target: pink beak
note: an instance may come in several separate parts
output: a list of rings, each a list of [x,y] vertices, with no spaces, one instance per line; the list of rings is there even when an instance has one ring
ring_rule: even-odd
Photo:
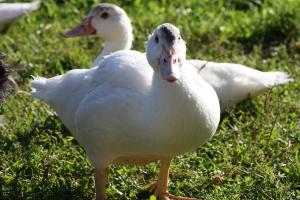
[[[169,50],[163,46],[163,51],[160,60],[160,69],[161,75],[163,78],[164,79],[171,83],[172,83],[178,80],[180,75],[179,68],[178,57],[175,52],[173,52]]]
[[[70,30],[63,35],[65,38],[72,37],[84,36],[91,35],[95,35],[97,31],[96,30],[92,25],[92,21],[93,17],[91,16],[86,18],[75,28]]]

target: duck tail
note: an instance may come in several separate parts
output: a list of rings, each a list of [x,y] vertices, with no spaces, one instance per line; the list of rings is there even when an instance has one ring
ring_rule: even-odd
[[[274,77],[272,82],[270,84],[271,87],[274,86],[286,84],[295,80],[289,76],[291,75],[287,74],[289,73],[283,72],[266,72],[269,74]]]
[[[39,0],[35,0],[37,1],[32,2],[29,10],[32,11],[36,10],[40,7],[41,1]]]
[[[46,100],[48,87],[47,84],[47,78],[41,77],[37,77],[31,76],[32,80],[31,81],[31,89],[32,87],[31,95],[36,98],[42,100]]]

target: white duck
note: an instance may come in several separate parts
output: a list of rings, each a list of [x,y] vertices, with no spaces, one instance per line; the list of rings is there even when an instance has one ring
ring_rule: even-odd
[[[33,1],[35,2],[27,3],[0,3],[0,27],[13,21],[29,13],[30,12],[35,10],[39,8],[40,4],[40,1]]]
[[[222,63],[210,62],[202,60],[189,60],[187,61],[199,70],[199,74],[208,82],[213,86],[219,98],[221,109],[223,111],[232,105],[235,105],[248,98],[257,96],[263,92],[275,86],[287,83],[293,80],[284,72],[263,72],[243,65],[230,63]],[[94,62],[92,66],[97,66],[97,63],[106,55],[118,50],[126,50],[131,48],[133,38],[131,22],[124,10],[117,6],[112,4],[102,3],[97,6],[93,9],[90,12],[78,27],[69,31],[65,35],[65,37],[71,37],[87,35],[97,35],[104,39],[104,47],[101,53]]]
[[[220,111],[218,99],[216,93],[208,83],[198,76],[195,68],[185,62],[185,42],[181,38],[179,30],[171,24],[163,24],[154,31],[147,44],[147,58],[141,52],[126,50],[116,52],[104,58],[98,65],[91,69],[81,70],[73,70],[65,75],[57,76],[49,79],[39,78],[32,81],[33,96],[44,101],[53,107],[66,125],[70,126],[69,122],[74,120],[74,127],[72,131],[75,137],[84,148],[90,160],[95,167],[96,189],[96,197],[101,200],[107,199],[105,189],[108,177],[108,168],[110,164],[145,164],[158,160],[162,161],[155,195],[160,198],[168,199],[170,195],[174,199],[180,199],[167,193],[167,189],[169,168],[172,157],[195,149],[207,141],[215,133],[220,117]],[[62,114],[69,111],[68,107],[75,102],[75,105],[70,121]]]

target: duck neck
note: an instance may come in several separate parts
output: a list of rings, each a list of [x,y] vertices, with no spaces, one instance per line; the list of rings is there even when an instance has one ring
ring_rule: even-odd
[[[93,66],[94,65],[97,64],[99,61],[103,59],[103,57],[108,55],[114,52],[121,50],[127,50],[131,49],[133,39],[132,28],[131,24],[130,23],[126,25],[123,25],[123,29],[119,30],[114,33],[109,37],[105,39],[104,46],[101,52],[101,53],[94,62]]]
[[[193,150],[206,141],[212,136],[216,129],[219,121],[219,109],[218,100],[216,95],[211,87],[199,78],[195,77],[198,73],[192,74],[181,74],[180,80],[173,83],[169,83],[161,78],[159,73],[155,72],[153,76],[152,88],[150,94],[149,102],[143,115],[147,117],[145,121],[149,124],[149,128],[145,124],[146,130],[150,129],[155,130],[152,132],[159,135],[160,141],[164,141],[166,145],[168,145],[166,149],[170,149],[175,150],[169,154],[177,155],[187,151]]]
[[[216,108],[215,110],[217,114],[219,108],[219,104],[218,99],[215,92],[212,87],[197,75],[197,73],[193,74],[187,73],[181,73],[180,79],[175,82],[171,83],[166,81],[162,79],[159,73],[155,72],[153,78],[151,96],[156,98],[152,98],[151,106],[159,108],[158,112],[166,107],[173,112],[179,112],[176,114],[182,115],[182,112],[186,111],[191,112],[194,110],[206,110],[206,106],[208,108],[211,104]],[[186,110],[181,110],[182,108],[183,104]]]
[[[105,40],[103,49],[100,55],[101,56],[103,57],[110,54],[110,53],[121,50],[129,50],[131,48],[132,40],[132,36],[126,35],[128,36],[123,36],[117,39],[109,41],[106,41]]]
[[[181,102],[185,100],[187,95],[186,92],[188,92],[182,83],[178,81],[171,83],[163,79],[159,73],[154,73],[153,77],[152,86],[152,96],[155,97],[155,98],[152,103],[157,104],[155,107],[161,107],[159,106],[165,107],[165,106],[169,107],[173,107],[176,108],[178,104],[184,103],[185,102]],[[161,105],[164,104],[166,105]]]

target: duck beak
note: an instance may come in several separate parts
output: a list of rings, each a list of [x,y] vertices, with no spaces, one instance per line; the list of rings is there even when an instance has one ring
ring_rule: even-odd
[[[167,50],[164,45],[163,48],[163,49],[159,64],[160,66],[160,70],[162,78],[171,83],[175,82],[176,81],[180,78],[180,68],[177,54],[173,51]]]
[[[93,16],[91,16],[86,18],[75,28],[70,30],[63,35],[63,37],[67,38],[72,37],[84,36],[91,35],[95,35],[97,31],[96,30],[92,25],[92,22]]]

